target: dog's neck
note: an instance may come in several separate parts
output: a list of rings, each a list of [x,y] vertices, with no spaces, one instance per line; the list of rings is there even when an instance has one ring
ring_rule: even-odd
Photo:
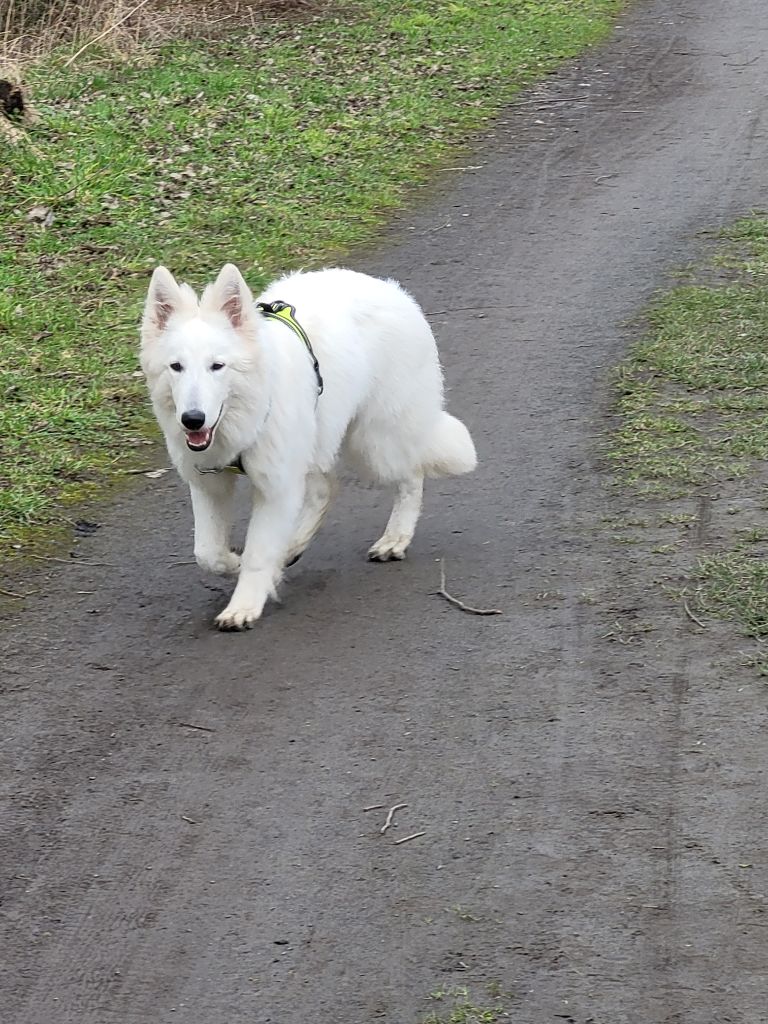
[[[204,475],[209,474],[219,474],[225,472],[230,472],[241,475],[248,476],[243,460],[245,452],[241,452],[230,461],[220,466],[206,467],[196,466],[197,472]],[[264,416],[258,432],[260,436],[266,426],[270,415],[272,404],[271,396],[270,396]]]

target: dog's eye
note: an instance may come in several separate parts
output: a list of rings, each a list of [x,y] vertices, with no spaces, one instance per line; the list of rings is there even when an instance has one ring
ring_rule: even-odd
[[[183,368],[181,363],[175,362],[170,364],[170,369],[175,372],[178,373],[182,372]]]
[[[223,369],[225,364],[221,362],[215,362],[211,364],[210,369],[213,371],[217,371]]]

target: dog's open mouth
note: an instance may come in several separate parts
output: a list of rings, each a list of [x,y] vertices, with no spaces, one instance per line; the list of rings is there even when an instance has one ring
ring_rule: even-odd
[[[189,449],[194,452],[202,452],[208,449],[213,441],[214,433],[219,422],[223,411],[223,404],[214,424],[210,427],[203,428],[199,430],[186,430],[186,442]]]
[[[187,431],[186,436],[186,442],[189,449],[196,452],[201,452],[206,450],[210,445],[213,439],[214,428],[203,428],[205,429],[194,431]]]

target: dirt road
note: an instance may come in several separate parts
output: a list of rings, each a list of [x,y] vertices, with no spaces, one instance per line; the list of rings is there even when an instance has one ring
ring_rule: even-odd
[[[218,635],[208,626],[224,592],[190,564],[188,499],[170,475],[108,508],[99,531],[76,544],[78,566],[51,565],[25,582],[38,592],[21,615],[5,614],[2,637],[2,900],[0,1017],[9,1024],[263,1024],[415,1024],[440,1005],[428,993],[462,984],[482,1006],[498,985],[512,1022],[755,1024],[766,1020],[766,693],[749,674],[724,676],[716,631],[700,635],[653,583],[659,567],[638,565],[610,538],[610,520],[626,511],[598,470],[600,433],[605,424],[606,375],[632,337],[624,326],[673,269],[696,253],[696,235],[766,201],[768,10],[763,0],[639,0],[607,46],[527,95],[416,212],[403,218],[364,265],[402,279],[433,315],[451,389],[451,406],[472,428],[483,464],[474,478],[433,485],[411,558],[402,565],[367,565],[363,555],[388,512],[375,492],[348,487],[315,546],[291,574],[284,599],[250,635]],[[473,603],[503,607],[501,618],[472,618],[433,596],[444,555],[451,589]],[[380,835],[384,812],[362,808],[405,802],[394,829]],[[394,840],[419,830],[426,835],[400,846]]]

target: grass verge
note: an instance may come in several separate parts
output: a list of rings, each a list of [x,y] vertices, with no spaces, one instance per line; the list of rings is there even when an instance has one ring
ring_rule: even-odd
[[[197,286],[228,259],[239,264],[255,288],[280,268],[315,265],[365,238],[450,146],[463,142],[522,86],[603,35],[618,0],[466,0],[380,4],[365,0],[299,23],[266,23],[256,35],[213,41],[175,41],[133,53],[130,64],[91,49],[69,68],[60,54],[26,69],[42,121],[31,133],[31,144],[6,152],[0,209],[0,556],[29,536],[29,528],[49,527],[59,520],[61,503],[86,496],[116,468],[134,464],[151,429],[135,355],[136,326],[149,271],[160,261]]]
[[[760,640],[768,636],[768,560],[763,557],[753,557],[741,550],[736,550],[700,560],[696,575],[700,585],[699,600],[704,609],[738,622],[747,634]]]
[[[695,272],[696,281],[671,290],[649,314],[649,333],[621,367],[616,380],[618,424],[607,453],[619,480],[644,499],[667,531],[676,531],[677,538],[652,550],[667,556],[684,552],[686,587],[697,613],[733,620],[741,633],[760,641],[768,635],[768,532],[766,496],[768,447],[768,216],[756,216],[738,223],[719,239],[709,265]],[[763,656],[755,659],[762,672]]]
[[[489,998],[482,999],[482,1005],[478,1004],[466,987],[443,988],[432,993],[430,997],[439,1007],[422,1020],[422,1024],[499,1024],[510,1019],[510,1013],[501,1005],[503,993],[498,985],[489,985]]]

